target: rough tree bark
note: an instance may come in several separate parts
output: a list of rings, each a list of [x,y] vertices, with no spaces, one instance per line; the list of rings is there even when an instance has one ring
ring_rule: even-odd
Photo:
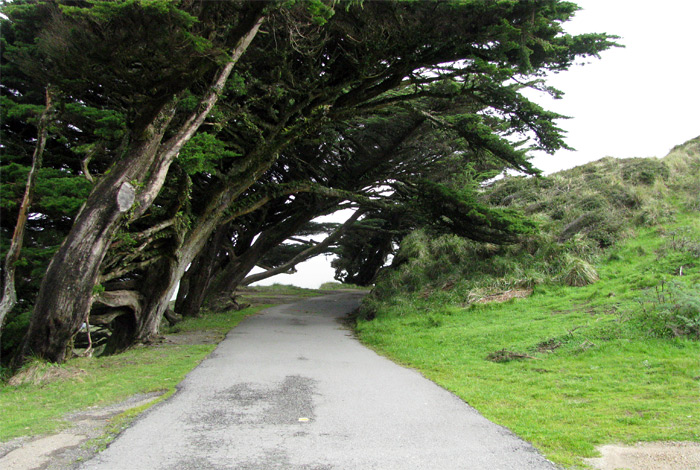
[[[262,12],[234,46],[229,62],[216,75],[208,93],[201,99],[198,107],[167,142],[161,142],[177,108],[179,97],[173,96],[163,104],[153,120],[133,135],[133,142],[126,156],[96,185],[76,219],[71,230],[51,262],[42,282],[23,347],[15,362],[17,366],[33,355],[54,362],[63,362],[72,339],[89,313],[100,266],[114,235],[121,224],[144,213],[152,203],[163,184],[170,165],[184,144],[192,137],[214,106],[234,66],[256,34],[264,18]]]
[[[15,284],[15,266],[20,256],[29,209],[32,201],[38,171],[42,165],[43,155],[48,133],[48,125],[53,107],[51,89],[47,86],[45,94],[45,107],[41,115],[37,126],[38,134],[37,141],[32,158],[32,165],[28,175],[25,190],[18,214],[17,220],[11,241],[4,261],[2,298],[0,302],[0,360],[2,351],[1,340],[3,326],[6,316],[16,304],[17,300]]]
[[[217,264],[217,258],[223,243],[225,242],[230,230],[230,224],[226,224],[218,229],[211,237],[203,250],[195,259],[181,280],[175,307],[176,312],[186,317],[198,316],[200,310]]]
[[[100,293],[95,299],[95,304],[107,306],[107,313],[101,314],[96,307],[90,314],[89,324],[107,325],[111,324],[112,333],[105,346],[104,354],[112,354],[123,351],[133,343],[133,338],[136,332],[136,324],[141,314],[144,297],[135,290],[119,290]]]
[[[172,256],[164,256],[157,262],[150,266],[143,285],[148,288],[148,296],[144,304],[143,312],[138,322],[135,343],[149,343],[158,338],[160,322],[172,298],[178,283],[186,269],[205,245],[215,227],[198,227],[191,232],[186,240],[178,246]]]

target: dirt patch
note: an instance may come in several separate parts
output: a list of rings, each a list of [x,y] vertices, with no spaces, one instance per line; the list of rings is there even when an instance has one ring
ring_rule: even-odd
[[[487,360],[498,363],[504,363],[516,360],[529,359],[536,359],[536,358],[527,354],[502,349],[491,353],[486,357]]]
[[[538,352],[544,353],[547,352],[551,352],[557,349],[562,346],[562,343],[558,340],[554,338],[549,339],[540,343],[536,346]]]
[[[68,415],[64,418],[72,424],[69,428],[59,433],[46,436],[30,437],[23,437],[0,443],[0,467],[4,470],[64,470],[77,468],[80,463],[92,457],[100,450],[98,444],[84,445],[89,441],[104,437],[111,419],[116,416],[130,409],[148,404],[160,396],[160,392],[135,395],[120,403],[105,407],[94,407]]]
[[[174,334],[164,336],[163,344],[176,345],[212,344],[217,344],[224,338],[221,334],[213,330],[200,330],[198,331],[193,331]]]
[[[501,303],[516,298],[527,298],[533,293],[533,289],[513,289],[507,291],[496,294],[488,295],[481,298],[475,301],[475,303],[487,303],[494,302]]]
[[[605,445],[598,448],[601,454],[600,458],[585,459],[586,463],[599,470],[700,470],[700,443],[690,442],[653,442],[649,443],[640,443],[633,446],[613,445]]]

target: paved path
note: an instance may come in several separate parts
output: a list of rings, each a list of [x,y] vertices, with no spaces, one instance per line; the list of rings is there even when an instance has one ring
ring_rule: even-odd
[[[153,408],[139,419],[103,452],[83,465],[81,469],[157,470],[164,469],[279,469],[292,470],[411,469],[528,470],[556,468],[531,447],[504,428],[494,425],[456,397],[411,370],[398,366],[359,344],[337,319],[356,307],[360,298],[359,294],[338,294],[272,308],[241,323],[211,355],[183,381],[177,394]]]

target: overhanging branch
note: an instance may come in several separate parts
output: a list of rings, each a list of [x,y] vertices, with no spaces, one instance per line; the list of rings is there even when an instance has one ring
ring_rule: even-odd
[[[302,262],[325,251],[329,246],[340,238],[359,218],[365,211],[359,208],[349,219],[329,236],[321,242],[303,251],[294,257],[289,261],[275,268],[267,270],[262,273],[254,274],[243,279],[240,284],[244,286],[273,276],[279,274],[284,273],[295,267],[298,263]]]

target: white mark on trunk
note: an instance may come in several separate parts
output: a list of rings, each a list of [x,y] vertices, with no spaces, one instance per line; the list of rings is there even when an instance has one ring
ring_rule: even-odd
[[[118,208],[120,212],[125,212],[130,209],[134,202],[136,193],[134,187],[130,183],[126,182],[122,184],[117,195],[117,200]]]

